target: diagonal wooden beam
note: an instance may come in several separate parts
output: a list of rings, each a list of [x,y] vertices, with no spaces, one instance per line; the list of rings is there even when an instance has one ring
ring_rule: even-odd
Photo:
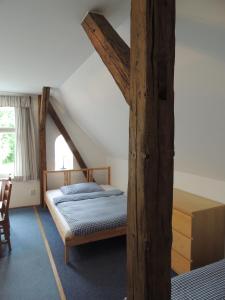
[[[49,115],[50,115],[59,131],[62,135],[64,138],[70,149],[77,161],[81,169],[87,169],[87,165],[86,164],[82,158],[77,148],[73,142],[69,134],[64,126],[61,121],[51,103],[52,102],[49,102],[48,107],[48,111]],[[83,174],[84,172],[85,177],[87,177],[87,172],[84,171]]]
[[[130,94],[130,50],[128,46],[113,28],[109,22],[107,21],[105,17],[99,14],[90,12],[85,18],[82,23],[83,27],[91,41],[94,47],[102,59],[104,63],[112,75],[124,96],[128,104],[130,103]]]
[[[38,117],[39,123],[39,167],[40,187],[40,201],[43,206],[44,201],[43,186],[43,171],[46,170],[47,166],[46,157],[46,120],[49,101],[50,93],[50,87],[43,87],[42,94],[42,96],[39,96],[38,100],[39,108],[39,119]]]

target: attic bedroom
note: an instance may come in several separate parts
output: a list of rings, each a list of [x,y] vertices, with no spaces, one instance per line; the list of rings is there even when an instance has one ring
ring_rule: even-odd
[[[0,189],[0,300],[7,300],[148,300],[225,300],[225,163],[224,157],[225,101],[225,2],[220,0],[157,0],[84,0],[45,1],[23,0],[19,1],[3,0],[0,4]]]

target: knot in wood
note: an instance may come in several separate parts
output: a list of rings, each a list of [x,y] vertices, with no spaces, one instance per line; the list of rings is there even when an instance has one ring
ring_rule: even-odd
[[[145,160],[149,160],[151,156],[150,157],[150,153],[144,153],[144,155],[143,155]]]
[[[136,159],[137,155],[136,156],[136,152],[131,152],[131,155],[132,159]]]

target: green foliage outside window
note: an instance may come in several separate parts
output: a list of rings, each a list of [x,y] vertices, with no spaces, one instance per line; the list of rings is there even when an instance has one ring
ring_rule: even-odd
[[[15,134],[14,132],[4,132],[4,128],[6,128],[6,131],[7,131],[7,128],[15,128],[15,121],[14,108],[3,107],[1,108],[0,109],[0,129],[1,127],[2,131],[0,134],[0,163],[3,164],[10,164],[14,162],[15,158]]]
[[[15,126],[15,117],[14,108],[9,108],[4,107],[0,108],[0,128],[14,128]]]
[[[3,133],[1,134],[0,135],[0,152],[1,160],[3,164],[13,163],[15,159],[15,134],[13,133]]]

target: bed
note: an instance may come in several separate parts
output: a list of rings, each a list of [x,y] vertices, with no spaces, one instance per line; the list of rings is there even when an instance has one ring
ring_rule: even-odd
[[[171,299],[174,300],[225,300],[225,259],[224,259],[217,262],[181,275],[177,276],[172,279],[172,294]]]
[[[110,167],[105,168],[99,168],[57,171],[44,171],[44,199],[47,206],[56,226],[64,244],[64,251],[65,263],[68,263],[69,259],[69,248],[74,246],[105,239],[120,236],[126,234],[126,222],[124,214],[117,208],[122,204],[122,210],[126,211],[125,194],[121,194],[110,185]],[[52,189],[48,189],[48,176],[63,175],[63,185],[70,185],[71,183],[72,174],[83,173],[84,175],[84,181],[91,182],[95,181],[94,176],[95,171],[107,172],[105,184],[101,184],[103,191],[98,193],[94,193],[91,200],[89,195],[85,199],[85,201],[73,201],[68,197],[64,200],[63,194],[59,188]],[[79,219],[79,225],[77,221],[75,227],[70,227],[73,222],[73,213],[76,212],[76,220]],[[88,222],[88,227],[86,222],[87,218],[93,218],[93,222]],[[95,218],[99,213],[99,220]],[[118,217],[114,212],[118,211]],[[72,199],[75,196],[71,195]]]
[[[225,300],[225,259],[224,259],[217,262],[192,271],[172,278],[171,281],[171,300]],[[124,300],[128,300],[125,297]]]

